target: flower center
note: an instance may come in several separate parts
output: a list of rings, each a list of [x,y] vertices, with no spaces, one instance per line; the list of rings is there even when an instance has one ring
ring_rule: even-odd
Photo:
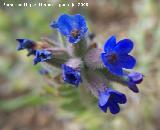
[[[117,59],[117,55],[114,53],[110,53],[112,54],[108,54],[107,57],[106,57],[109,63],[114,63]]]
[[[78,29],[74,29],[71,31],[71,35],[75,38],[76,38],[80,35],[80,31]]]

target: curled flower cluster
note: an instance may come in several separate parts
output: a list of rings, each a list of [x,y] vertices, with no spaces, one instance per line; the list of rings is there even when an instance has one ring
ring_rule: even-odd
[[[138,72],[130,72],[129,69],[133,69],[136,63],[136,59],[129,54],[133,48],[134,44],[130,39],[124,39],[116,42],[116,37],[112,36],[106,41],[104,45],[104,49],[98,48],[98,46],[93,40],[93,34],[89,33],[87,25],[85,18],[79,14],[74,15],[62,14],[58,19],[51,22],[50,27],[57,30],[63,38],[60,39],[66,39],[62,44],[62,40],[57,40],[46,38],[42,38],[42,40],[37,42],[27,39],[16,39],[19,43],[17,50],[22,50],[26,49],[28,52],[28,56],[33,55],[34,57],[34,64],[41,63],[43,64],[44,62],[52,67],[55,67],[61,69],[61,77],[64,82],[76,87],[80,86],[89,89],[92,94],[98,98],[98,106],[103,112],[107,112],[108,107],[112,114],[117,114],[120,110],[119,104],[125,104],[127,101],[125,94],[117,91],[110,87],[112,82],[117,82],[127,87],[134,92],[138,94],[139,90],[137,84],[141,83],[143,79],[143,75]],[[42,71],[41,74],[46,74],[46,72]],[[59,74],[55,76],[55,80],[59,75]],[[60,81],[59,84],[63,84]]]

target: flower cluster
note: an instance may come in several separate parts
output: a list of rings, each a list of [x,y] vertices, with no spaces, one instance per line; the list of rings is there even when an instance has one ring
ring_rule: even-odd
[[[139,90],[137,84],[141,83],[143,79],[143,75],[138,72],[129,71],[134,68],[136,63],[136,59],[128,53],[132,51],[134,44],[130,39],[123,39],[117,42],[116,40],[116,36],[112,36],[106,41],[104,45],[104,49],[98,48],[98,44],[93,42],[94,34],[89,33],[87,25],[85,18],[79,14],[74,15],[62,14],[58,19],[51,22],[50,26],[54,29],[61,33],[61,36],[66,38],[65,42],[62,43],[62,40],[56,41],[52,39],[47,38],[43,38],[41,41],[37,42],[27,39],[16,39],[19,43],[17,50],[21,50],[26,49],[29,53],[27,54],[35,56],[33,60],[35,65],[38,63],[43,63],[44,62],[52,67],[60,68],[61,72],[61,77],[64,82],[76,87],[80,86],[89,89],[92,94],[98,98],[98,106],[103,112],[107,112],[108,107],[112,114],[117,114],[120,110],[119,104],[125,104],[127,101],[125,94],[121,93],[110,87],[112,82],[117,82],[127,87],[134,92],[138,94]],[[48,71],[41,71],[42,74],[48,74]],[[59,83],[62,84],[62,82]]]

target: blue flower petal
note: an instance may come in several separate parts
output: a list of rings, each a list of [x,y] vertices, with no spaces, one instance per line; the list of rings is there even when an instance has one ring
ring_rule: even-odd
[[[99,106],[103,106],[107,103],[110,96],[110,94],[105,92],[99,92]]]
[[[73,20],[75,21],[73,25],[73,28],[80,29],[83,27],[87,27],[86,26],[85,18],[79,14],[77,14],[73,16]]]
[[[105,66],[108,68],[109,64],[107,61],[106,55],[108,54],[105,53],[101,53],[101,58]]]
[[[127,98],[126,98],[125,94],[119,92],[115,90],[111,90],[113,91],[109,92],[113,95],[114,99],[114,101],[121,104],[125,104],[127,102]]]
[[[119,55],[119,65],[120,63],[122,67],[127,69],[131,69],[134,68],[134,67],[136,63],[136,62],[135,58],[127,54],[125,55]]]
[[[86,32],[87,34],[88,28],[87,27],[83,27],[81,30],[81,38]]]
[[[60,16],[57,23],[58,25],[59,30],[62,34],[66,36],[66,35],[70,35],[71,29],[72,31],[74,24],[75,26],[75,22],[74,22],[72,17],[70,15],[64,14]]]
[[[113,74],[121,76],[119,75],[123,75],[123,72],[122,67],[118,66],[111,66],[108,68]]]
[[[119,54],[128,54],[133,48],[133,42],[129,39],[122,39],[124,40],[120,40],[117,44],[114,49],[115,52]]]
[[[116,45],[116,37],[115,36],[111,36],[106,42],[104,46],[104,51],[107,52],[112,51]]]
[[[108,90],[103,92],[99,91],[99,98],[98,105],[100,109],[104,112],[107,112],[107,109],[109,104],[110,94],[108,92],[109,88]]]
[[[107,102],[104,106],[100,106],[98,103],[99,108],[104,112],[107,112],[108,104]]]
[[[120,109],[119,106],[116,102],[112,101],[110,101],[110,103],[109,107],[110,111],[112,114],[116,114],[119,113]]]
[[[52,21],[50,25],[52,28],[58,28],[58,23],[56,21]]]
[[[35,65],[40,62],[41,62],[41,59],[39,58],[34,58],[34,65]]]
[[[139,90],[135,83],[131,82],[129,82],[128,84],[129,90],[130,88],[133,92],[138,93],[139,91]]]

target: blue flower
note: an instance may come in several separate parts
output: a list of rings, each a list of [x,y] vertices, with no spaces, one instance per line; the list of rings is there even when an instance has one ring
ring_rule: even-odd
[[[36,50],[36,54],[34,60],[34,64],[36,64],[40,62],[44,62],[51,59],[52,57],[52,53],[50,51],[44,50]]]
[[[140,84],[143,80],[143,75],[141,73],[135,72],[131,72],[133,73],[130,73],[126,76],[128,76],[128,86],[133,92],[138,93],[139,91],[139,90],[136,84]]]
[[[98,105],[103,112],[107,112],[107,108],[109,108],[111,113],[113,114],[117,114],[120,110],[118,103],[121,104],[125,104],[127,101],[126,96],[123,94],[117,91],[110,88],[107,89],[107,90],[103,92],[99,91],[99,100]]]
[[[35,55],[36,51],[35,48],[35,44],[36,46],[35,42],[32,41],[28,39],[15,39],[19,42],[19,46],[17,48],[18,51],[21,50],[27,49],[28,51],[28,52],[27,56],[34,55]]]
[[[28,39],[16,39],[19,43],[19,47],[18,45],[17,50],[30,49],[32,49],[34,47],[35,43],[32,41]]]
[[[68,83],[73,85],[78,86],[81,81],[82,83],[81,75],[79,71],[72,68],[64,64],[62,66],[62,72],[63,70],[62,74],[63,80]]]
[[[101,58],[103,62],[103,63],[108,69],[108,70],[114,74],[119,75],[123,75],[123,69],[121,68],[131,69],[135,66],[136,62],[135,58],[130,55],[127,54],[133,49],[133,43],[132,41],[128,39],[124,39],[120,41],[116,44],[116,38],[117,37],[113,36],[109,38],[106,42],[104,46],[104,51],[105,52],[101,53]]]
[[[79,14],[74,15],[70,15],[64,14],[59,17],[57,22],[53,21],[50,26],[53,28],[57,28],[60,32],[63,35],[67,37],[69,42],[71,43],[75,43],[79,42],[82,38],[84,38],[85,35],[88,29],[86,25],[86,22],[84,17]]]

